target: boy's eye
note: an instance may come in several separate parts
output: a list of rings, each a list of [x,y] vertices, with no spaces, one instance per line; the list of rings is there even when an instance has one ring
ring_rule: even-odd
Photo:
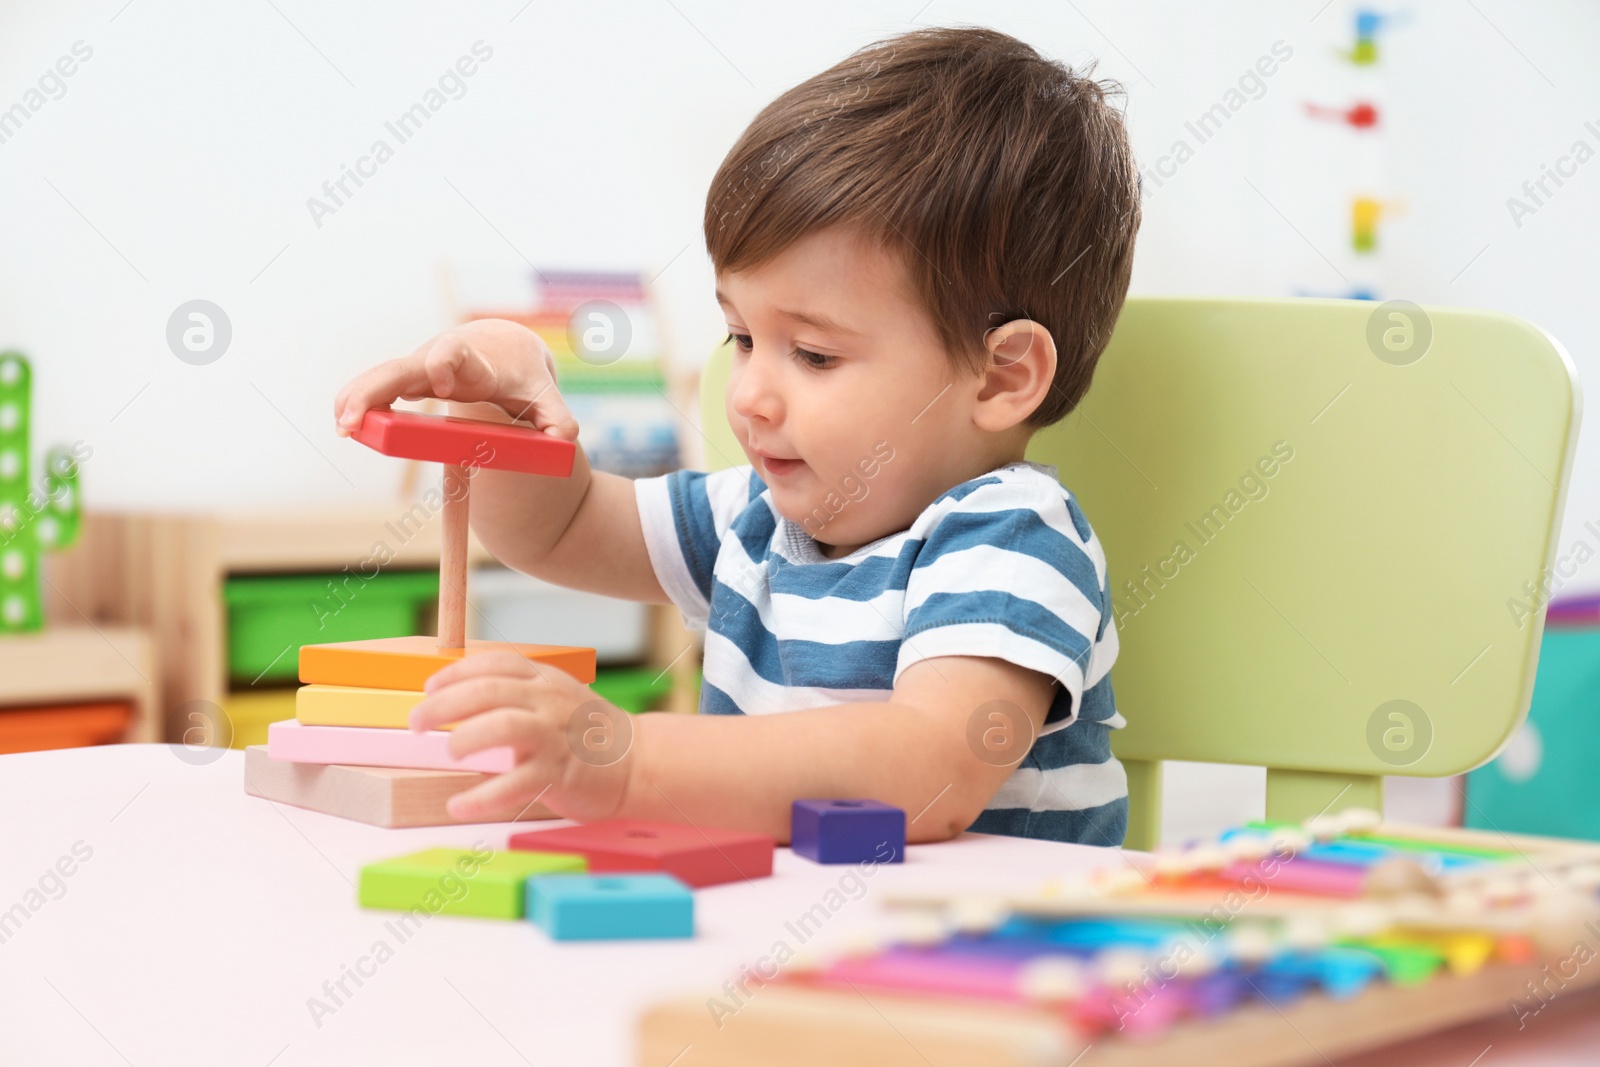
[[[814,369],[825,369],[835,364],[837,358],[797,347],[791,354],[805,366]],[[730,332],[723,343],[733,343],[739,352],[748,353],[753,350],[753,340],[751,335]]]
[[[815,369],[825,369],[833,364],[835,357],[814,352],[797,347],[794,351],[794,356],[806,366]]]

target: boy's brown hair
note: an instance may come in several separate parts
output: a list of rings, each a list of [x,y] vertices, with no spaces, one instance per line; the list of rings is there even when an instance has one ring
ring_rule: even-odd
[[[1051,391],[1025,422],[1036,430],[1060,420],[1081,401],[1126,296],[1140,214],[1140,181],[1120,114],[1107,102],[1122,89],[1111,81],[1094,81],[1005,34],[982,28],[922,29],[876,42],[784,93],[762,110],[731,149],[711,183],[704,220],[707,248],[719,274],[758,267],[805,235],[831,225],[847,224],[899,254],[956,367],[974,373],[984,365],[986,330],[1018,317],[1033,319],[1052,332],[1059,361]]]

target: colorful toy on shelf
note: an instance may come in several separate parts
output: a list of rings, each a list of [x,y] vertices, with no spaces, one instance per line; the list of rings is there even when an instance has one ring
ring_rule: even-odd
[[[1351,240],[1353,249],[1360,253],[1371,253],[1377,248],[1378,240],[1377,234],[1378,224],[1382,216],[1393,211],[1394,205],[1390,205],[1371,197],[1362,196],[1353,198],[1351,206]]]
[[[1361,286],[1353,286],[1343,293],[1332,293],[1302,289],[1297,289],[1295,295],[1302,297],[1308,297],[1324,299],[1335,299],[1373,301],[1379,300],[1375,290]]]
[[[903,862],[906,844],[906,816],[902,809],[870,800],[796,800],[791,807],[791,849],[795,853],[822,864],[848,864],[869,861],[893,863]]]
[[[884,899],[898,921],[869,943],[858,935],[839,953],[794,956],[775,976],[745,974],[719,992],[658,1003],[641,1020],[640,1062],[661,1062],[692,1046],[681,1067],[709,1067],[772,1060],[803,1037],[808,1061],[921,1066],[923,1049],[936,1048],[951,1062],[1070,1064],[1089,1048],[1128,1065],[1216,1061],[1222,1049],[1252,1049],[1251,1062],[1266,1067],[1291,1064],[1345,1054],[1503,1011],[1536,1012],[1547,980],[1559,970],[1563,993],[1600,984],[1600,972],[1574,966],[1575,951],[1600,936],[1600,847],[1562,841],[1380,823],[1377,813],[1355,809],[1294,824],[1256,823],[1188,847],[1122,856],[1126,862],[1015,895],[903,894]],[[1158,1039],[1145,1054],[1133,1043]]]
[[[690,938],[694,933],[694,901],[690,888],[669,874],[646,873],[640,874],[575,875],[549,875],[528,879],[526,887],[526,911],[528,918],[557,941]]]
[[[81,512],[78,487],[78,449],[52,448],[45,454],[41,484],[33,486],[30,462],[31,369],[28,360],[18,351],[0,351],[0,634],[38,631],[43,625],[41,560],[44,552],[68,547],[76,540]]]
[[[580,439],[592,468],[634,478],[663,474],[682,466],[677,414],[673,406],[662,330],[645,272],[634,271],[575,271],[545,267],[534,269],[533,285],[525,304],[517,304],[522,285],[507,286],[504,279],[476,297],[469,291],[461,319],[503,318],[522,323],[540,336],[555,357],[562,394],[582,429]]]
[[[545,268],[535,270],[533,304],[522,320],[541,337],[555,356],[564,392],[569,381],[581,392],[589,385],[657,378],[663,371],[663,350],[645,279],[640,272],[569,271]]]
[[[765,834],[637,819],[613,819],[568,827],[530,831],[512,835],[509,848],[577,853],[586,856],[590,873],[660,872],[672,875],[695,888],[771,875],[775,840]]]
[[[1372,129],[1377,125],[1379,117],[1377,109],[1373,104],[1365,101],[1359,101],[1347,108],[1321,105],[1307,102],[1305,106],[1307,113],[1314,118],[1342,122],[1358,130]]]
[[[411,636],[307,645],[299,649],[298,675],[304,686],[296,697],[296,719],[275,722],[268,728],[268,759],[302,765],[326,765],[329,775],[261,775],[279,796],[293,795],[301,805],[391,826],[396,806],[408,806],[409,825],[436,824],[448,794],[468,787],[461,778],[449,787],[422,778],[415,803],[400,794],[411,778],[360,773],[362,768],[397,768],[421,771],[504,773],[516,764],[510,748],[496,747],[458,760],[449,755],[449,731],[412,732],[408,727],[410,710],[423,699],[425,679],[451,663],[492,651],[510,651],[589,683],[595,679],[595,651],[589,648],[466,640],[465,635],[467,542],[470,477],[479,468],[553,477],[570,477],[575,460],[576,446],[523,425],[387,411],[369,411],[353,437],[388,456],[445,463],[437,638]]]
[[[1350,51],[1339,53],[1351,63],[1360,66],[1369,66],[1377,63],[1379,59],[1377,37],[1378,31],[1386,25],[1394,22],[1394,18],[1370,9],[1360,8],[1354,14],[1354,40]]]

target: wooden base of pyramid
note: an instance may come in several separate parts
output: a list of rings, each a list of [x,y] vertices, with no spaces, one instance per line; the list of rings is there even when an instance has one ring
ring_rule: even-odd
[[[462,824],[445,811],[447,798],[487,780],[489,775],[470,772],[420,770],[342,765],[313,765],[269,759],[265,745],[246,748],[244,788],[247,794],[377,826],[395,828]],[[517,821],[531,821],[559,818],[541,804],[532,805]]]

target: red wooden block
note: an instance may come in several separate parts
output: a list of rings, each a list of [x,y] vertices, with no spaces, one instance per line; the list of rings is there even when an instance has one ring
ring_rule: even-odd
[[[693,888],[771,875],[775,840],[770,835],[674,823],[621,819],[512,835],[509,840],[510,849],[575,853],[587,857],[589,873],[657,871],[672,874]]]
[[[369,410],[352,438],[385,455],[416,460],[569,478],[575,461],[575,445],[528,426],[390,410]]]

